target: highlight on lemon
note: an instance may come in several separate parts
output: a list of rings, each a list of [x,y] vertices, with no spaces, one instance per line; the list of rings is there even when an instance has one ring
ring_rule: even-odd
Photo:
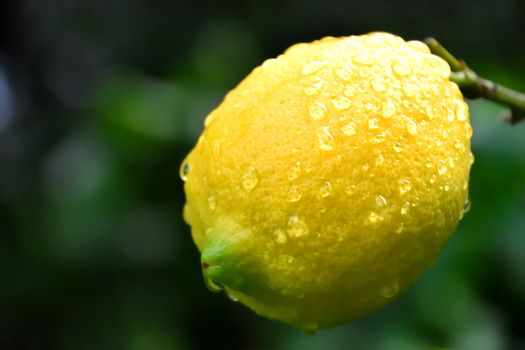
[[[382,307],[411,285],[425,269],[432,265],[469,206],[468,183],[473,156],[470,151],[471,129],[468,107],[457,84],[450,80],[451,70],[447,61],[431,53],[427,45],[418,41],[406,41],[388,33],[372,33],[367,35],[325,39],[294,45],[276,58],[267,60],[240,83],[206,119],[205,128],[196,145],[181,166],[187,200],[183,216],[191,227],[193,239],[201,253],[201,263],[205,280],[212,290],[222,290],[260,315],[292,325],[308,332],[349,322]]]

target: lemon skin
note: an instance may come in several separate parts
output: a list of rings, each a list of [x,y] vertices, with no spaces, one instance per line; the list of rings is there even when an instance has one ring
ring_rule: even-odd
[[[267,60],[240,83],[206,119],[203,133],[181,167],[187,200],[183,215],[191,227],[193,238],[199,250],[205,279],[212,289],[220,289],[261,315],[284,322],[309,332],[354,320],[383,306],[412,284],[435,260],[462,217],[468,200],[468,177],[473,158],[470,149],[471,129],[467,106],[456,84],[449,80],[450,68],[442,59],[431,54],[423,42],[407,41],[388,33],[372,33],[367,35],[325,39],[294,45],[277,58]]]

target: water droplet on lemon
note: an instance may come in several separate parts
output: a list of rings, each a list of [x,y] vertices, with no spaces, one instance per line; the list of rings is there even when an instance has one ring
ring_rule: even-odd
[[[342,110],[350,108],[351,104],[351,100],[343,96],[337,96],[333,98],[332,97],[331,101],[334,107],[339,110]]]
[[[362,51],[352,58],[355,63],[361,64],[367,66],[374,64],[375,60],[375,58],[365,51]]]
[[[212,196],[209,196],[207,200],[208,200],[208,205],[209,207],[212,211],[216,209],[216,200],[215,196],[211,195]]]
[[[281,228],[277,228],[276,230],[275,228],[274,234],[276,238],[276,242],[280,244],[283,244],[287,242],[287,237],[285,231]]]
[[[406,126],[407,130],[410,135],[414,136],[418,134],[417,125],[414,121],[415,120],[409,119],[407,122]]]
[[[377,213],[372,211],[373,212],[370,212],[366,220],[365,219],[365,224],[369,225],[376,224],[383,221],[384,219],[385,218],[381,215]]]
[[[313,61],[306,64],[302,67],[301,73],[304,75],[309,75],[314,73],[318,71],[327,65],[327,63],[323,61]]]
[[[300,177],[300,176],[302,172],[301,170],[301,166],[300,162],[295,162],[288,170],[287,174],[289,180],[294,180]]]
[[[458,121],[463,122],[467,120],[468,116],[468,105],[462,100],[457,99],[459,100],[455,100],[455,114]]]
[[[295,214],[291,215],[288,221],[288,226],[286,230],[287,233],[289,237],[291,237],[295,238],[304,236],[309,234],[308,228],[306,223],[298,214]]]
[[[446,166],[444,161],[443,160],[439,160],[438,163],[438,167],[437,167],[439,175],[444,175],[447,171],[448,170]]]
[[[243,175],[242,182],[243,187],[248,191],[251,191],[257,185],[259,181],[259,177],[254,167],[250,166]]]
[[[385,141],[386,139],[386,133],[384,132],[380,132],[382,133],[378,134],[371,139],[371,142],[377,144],[377,143],[381,143]]]
[[[179,175],[182,181],[187,181],[187,177],[189,172],[190,167],[188,163],[186,162],[184,162],[180,168],[179,173]]]
[[[385,85],[382,81],[376,79],[371,81],[372,88],[377,92],[383,92],[387,90],[386,86]]]
[[[409,203],[408,201],[403,203],[400,211],[401,215],[406,215],[408,213],[410,206],[410,201]]]
[[[317,135],[318,137],[319,145],[321,149],[328,151],[334,150],[335,146],[335,142],[334,138],[331,134],[328,127],[324,127],[322,128],[321,128]]]
[[[286,200],[289,202],[293,203],[294,202],[298,202],[302,197],[302,193],[299,187],[294,185],[289,188],[288,191]]]
[[[380,292],[383,297],[388,298],[392,298],[398,294],[399,290],[399,282],[396,280],[388,284],[382,287],[382,288]]]
[[[322,199],[323,198],[330,196],[332,193],[332,186],[330,182],[324,182],[321,186],[320,188],[319,195]]]
[[[369,129],[377,129],[379,128],[378,121],[376,118],[370,118],[368,121],[368,125]]]
[[[387,201],[383,196],[379,195],[377,195],[375,199],[375,204],[377,208],[382,208],[386,207],[387,203]]]
[[[408,192],[412,189],[412,183],[408,180],[404,179],[400,179],[399,182],[399,193],[402,195]]]
[[[352,122],[350,122],[345,125],[341,127],[341,131],[347,136],[351,136],[356,134],[356,125]]]
[[[393,142],[392,147],[395,152],[400,153],[403,151],[402,144],[401,146],[400,142],[399,142],[395,141],[397,142]]]
[[[352,77],[352,69],[348,66],[340,66],[335,69],[335,75],[342,79],[343,80],[347,81],[351,81]]]
[[[324,119],[327,113],[327,108],[322,102],[318,101],[313,101],[315,102],[310,103],[308,107],[309,114],[312,119],[315,120],[320,120]]]
[[[409,64],[405,62],[401,61],[397,61],[399,62],[395,62],[392,66],[392,69],[395,74],[402,77],[405,76],[406,76],[412,73],[412,70]]]
[[[392,101],[388,100],[389,101],[383,102],[382,107],[382,114],[384,118],[389,118],[393,117],[396,113],[396,109],[397,110],[395,105]]]

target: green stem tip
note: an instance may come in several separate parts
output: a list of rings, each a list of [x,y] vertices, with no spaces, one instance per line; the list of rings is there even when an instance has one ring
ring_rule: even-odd
[[[506,106],[511,109],[504,114],[504,121],[514,125],[525,118],[525,94],[511,89],[484,78],[480,76],[467,66],[465,62],[458,59],[439,43],[436,39],[432,37],[425,39],[425,42],[433,54],[438,56],[445,60],[449,65],[451,70],[450,80],[457,84],[465,97],[472,99],[479,98],[484,98]]]

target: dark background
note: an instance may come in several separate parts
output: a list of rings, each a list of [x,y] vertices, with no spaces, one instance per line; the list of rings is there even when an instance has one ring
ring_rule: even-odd
[[[478,100],[470,103],[474,130],[473,149],[476,159],[471,175],[471,209],[435,266],[401,297],[381,311],[356,322],[307,337],[292,328],[259,317],[223,295],[209,293],[202,282],[198,254],[181,214],[184,198],[182,183],[178,176],[178,166],[199,135],[205,115],[222,100],[223,95],[266,58],[277,55],[293,43],[317,39],[327,35],[339,36],[384,30],[415,40],[433,35],[482,74],[520,90],[525,90],[525,2],[520,0],[482,1],[312,1],[304,0],[224,2],[217,1],[11,0],[0,4],[0,349],[280,349],[293,350],[336,349],[525,349],[525,122],[513,128],[498,121],[502,107]]]

